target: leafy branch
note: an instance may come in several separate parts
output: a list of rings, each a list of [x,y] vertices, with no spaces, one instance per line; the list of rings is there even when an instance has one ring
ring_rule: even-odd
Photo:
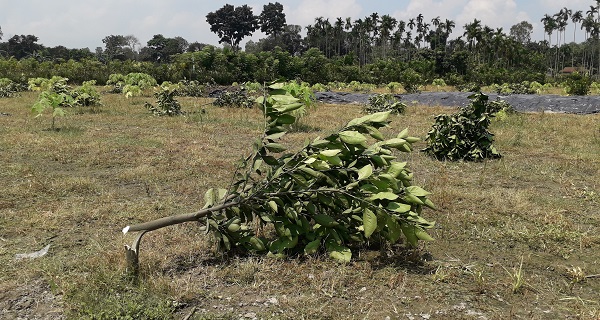
[[[167,217],[144,223],[126,227],[124,233],[134,231],[145,232],[189,221],[199,221],[206,232],[212,234],[219,248],[225,250],[238,249],[254,252],[267,252],[274,255],[311,254],[320,251],[328,252],[332,258],[346,262],[351,259],[353,250],[373,238],[396,242],[404,235],[410,244],[416,245],[419,240],[432,240],[425,230],[434,226],[420,215],[423,207],[435,208],[428,197],[429,192],[411,184],[412,174],[405,162],[397,162],[393,151],[410,152],[412,144],[420,139],[408,136],[407,129],[390,139],[385,139],[379,129],[388,126],[389,112],[376,113],[352,120],[338,131],[324,138],[317,137],[298,151],[290,153],[278,142],[286,133],[286,126],[296,121],[295,112],[305,106],[279,84],[268,86],[269,93],[257,99],[265,119],[265,132],[254,144],[254,152],[244,159],[234,174],[228,189],[210,189],[205,193],[205,207],[198,212]],[[138,237],[132,247],[127,246],[130,267],[137,271]],[[270,224],[274,231],[267,234],[257,231]]]

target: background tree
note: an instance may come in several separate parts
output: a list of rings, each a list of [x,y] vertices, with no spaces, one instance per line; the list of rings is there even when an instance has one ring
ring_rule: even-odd
[[[260,30],[267,35],[272,35],[276,38],[284,29],[286,25],[286,16],[283,12],[283,5],[278,2],[274,3],[270,3],[263,6],[263,10],[258,19],[260,26]]]
[[[102,41],[105,45],[105,50],[104,48],[103,55],[109,60],[126,60],[125,48],[128,44],[127,39],[122,35],[110,35],[105,37]]]
[[[531,42],[531,35],[533,31],[533,25],[526,21],[522,21],[512,26],[511,26],[509,34],[512,39],[520,43],[525,45]]]
[[[28,57],[33,56],[44,47],[36,42],[40,39],[33,35],[15,35],[8,40],[7,52],[9,56],[13,56],[17,59],[20,59]]]
[[[219,43],[228,44],[235,50],[239,50],[239,44],[244,37],[252,35],[252,33],[258,29],[258,17],[254,15],[252,9],[247,5],[237,7],[227,4],[220,9],[214,12],[210,12],[206,17],[209,24],[211,32],[216,33],[220,38]]]
[[[144,61],[167,62],[171,62],[171,56],[185,52],[188,47],[188,43],[183,37],[167,38],[161,34],[153,35],[153,38],[147,42],[147,46],[143,48],[140,53],[140,59]]]

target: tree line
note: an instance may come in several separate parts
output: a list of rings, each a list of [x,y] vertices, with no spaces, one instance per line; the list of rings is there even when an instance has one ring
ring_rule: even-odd
[[[537,42],[531,40],[533,25],[525,20],[515,25],[506,33],[501,27],[495,29],[485,25],[478,18],[464,25],[462,34],[455,38],[450,38],[457,26],[454,21],[437,17],[426,19],[422,13],[406,21],[377,13],[355,20],[339,17],[332,22],[322,17],[317,17],[313,24],[306,26],[306,36],[302,36],[302,26],[288,25],[281,3],[268,3],[259,16],[247,5],[235,7],[228,4],[206,16],[212,32],[216,33],[222,48],[196,42],[190,43],[182,37],[167,38],[161,34],[155,35],[143,46],[134,35],[109,35],[102,40],[105,45],[92,52],[88,49],[68,49],[62,46],[49,48],[37,43],[39,39],[32,35],[16,35],[4,42],[0,42],[0,73],[12,78],[17,70],[42,76],[44,72],[66,76],[71,72],[76,80],[80,74],[68,70],[90,68],[84,72],[102,84],[116,66],[134,72],[146,72],[160,79],[172,81],[186,79],[226,84],[245,81],[269,81],[277,78],[298,79],[309,82],[356,81],[383,83],[400,80],[408,72],[417,72],[425,79],[444,78],[448,83],[473,82],[484,84],[521,81],[526,80],[544,82],[548,75],[556,75],[568,65],[598,77],[600,62],[600,0],[596,0],[587,12],[573,11],[565,7],[555,14],[546,14],[541,20],[548,38]],[[268,36],[256,42],[248,40],[243,51],[240,47],[242,40],[259,29]],[[569,22],[573,22],[573,41],[568,43],[566,33]],[[585,38],[576,43],[576,29],[585,30]],[[551,40],[556,31],[556,41]],[[36,70],[25,70],[34,66]]]

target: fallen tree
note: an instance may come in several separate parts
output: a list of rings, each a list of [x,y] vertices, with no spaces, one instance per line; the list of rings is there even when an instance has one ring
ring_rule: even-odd
[[[219,248],[226,250],[237,248],[248,251],[280,255],[304,253],[309,254],[324,250],[334,259],[347,262],[352,258],[352,249],[369,240],[397,242],[403,234],[410,244],[416,245],[419,240],[432,240],[425,230],[434,225],[421,216],[423,207],[434,208],[426,190],[411,184],[412,174],[405,162],[397,162],[393,150],[412,152],[411,144],[420,139],[408,136],[407,129],[387,140],[379,129],[388,126],[389,112],[374,113],[352,120],[338,131],[324,138],[318,137],[296,152],[289,152],[278,141],[286,132],[286,128],[295,122],[294,111],[304,107],[302,103],[283,89],[279,83],[269,87],[270,92],[256,101],[264,113],[264,133],[254,144],[254,151],[242,161],[227,189],[210,189],[205,193],[205,207],[197,212],[161,218],[156,220],[125,227],[123,233],[139,232],[132,245],[126,247],[129,272],[137,273],[140,241],[146,232],[185,222],[196,221],[201,223],[204,230],[214,236]],[[257,232],[267,224],[272,225],[273,233]]]

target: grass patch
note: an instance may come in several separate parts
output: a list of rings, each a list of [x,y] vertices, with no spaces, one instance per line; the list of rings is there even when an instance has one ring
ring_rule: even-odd
[[[124,278],[123,244],[131,242],[119,232],[123,226],[164,216],[196,210],[203,206],[202,196],[209,187],[226,187],[237,162],[251,150],[251,143],[261,132],[261,114],[256,109],[213,108],[207,99],[181,98],[183,117],[153,117],[142,105],[149,97],[137,97],[134,104],[120,95],[104,94],[99,112],[77,112],[58,120],[59,131],[48,131],[49,119],[33,118],[29,110],[37,95],[25,92],[21,97],[0,100],[0,111],[11,115],[0,117],[0,183],[3,187],[0,202],[0,312],[0,317],[38,317],[52,310],[73,318],[116,318],[181,319],[237,319],[246,315],[274,319],[319,318],[398,318],[429,314],[433,318],[466,318],[477,315],[492,319],[513,317],[594,319],[600,316],[600,278],[584,276],[599,274],[600,216],[600,142],[599,115],[517,114],[491,124],[502,160],[474,163],[438,162],[418,152],[400,155],[415,173],[415,183],[432,192],[432,199],[441,210],[424,212],[425,217],[438,223],[432,234],[437,241],[409,250],[403,244],[362,251],[351,264],[340,265],[322,256],[279,260],[262,257],[232,257],[220,255],[194,223],[176,226],[146,234],[141,248],[141,282],[133,283]],[[284,143],[299,148],[307,138],[326,135],[361,113],[361,106],[320,104],[302,119],[309,130],[287,134]],[[411,135],[425,137],[436,114],[454,112],[452,108],[410,106],[403,115],[392,116],[392,127],[384,133],[390,136],[408,126]],[[51,243],[48,255],[34,260],[14,260],[14,254],[37,251]],[[17,309],[24,296],[38,302]]]

